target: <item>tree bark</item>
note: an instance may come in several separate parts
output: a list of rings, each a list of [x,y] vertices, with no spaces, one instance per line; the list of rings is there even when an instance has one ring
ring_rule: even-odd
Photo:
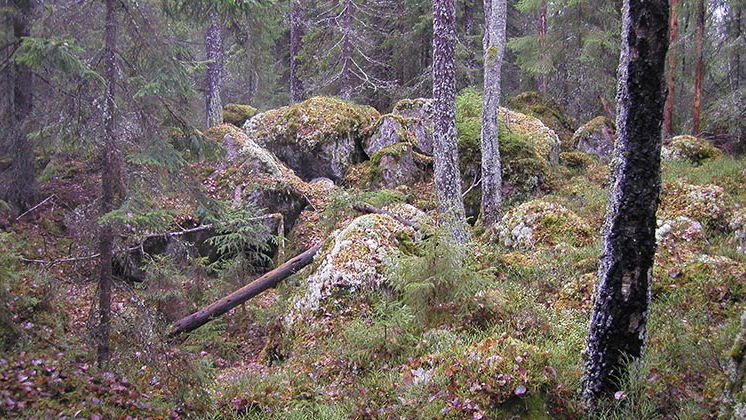
[[[485,31],[483,40],[484,62],[484,100],[482,116],[481,147],[482,160],[481,165],[482,176],[481,189],[481,217],[486,227],[496,222],[499,217],[499,212],[502,202],[502,188],[501,165],[499,146],[499,125],[497,119],[501,90],[501,68],[504,52],[506,36],[506,19],[507,7],[506,0],[484,0],[485,16]]]
[[[340,77],[340,96],[346,100],[351,100],[352,96],[353,70],[352,71],[353,58],[352,29],[353,19],[353,7],[352,0],[344,0],[344,7],[342,13],[341,29],[343,37],[341,55],[342,67]]]
[[[731,77],[734,82],[734,90],[738,90],[740,86],[741,68],[741,48],[735,48],[734,56],[732,60],[732,75]],[[742,20],[741,16],[742,14],[740,5],[735,5],[733,12],[733,37],[736,43],[740,40],[742,33],[741,25]]]
[[[542,0],[539,9],[537,19],[537,32],[539,36],[540,42],[540,47],[542,51],[545,51],[545,39],[547,32],[547,0]],[[546,93],[547,89],[547,81],[546,75],[542,73],[543,74],[538,75],[537,82],[537,90],[542,93]]]
[[[458,155],[455,118],[455,55],[456,37],[454,0],[433,0],[434,31],[433,40],[433,91],[434,107],[433,111],[434,129],[435,187],[440,211],[445,217],[455,240],[460,243],[465,243],[470,238],[466,229],[465,212],[461,192],[462,185],[458,161]]]
[[[665,83],[664,73],[666,52],[668,45],[668,0],[625,0],[623,10],[622,49],[619,68],[617,129],[618,139],[615,147],[611,189],[604,229],[604,246],[599,269],[598,286],[585,353],[586,372],[583,395],[591,408],[620,388],[618,380],[623,376],[627,359],[640,357],[646,338],[646,326],[650,296],[650,286],[655,250],[656,211],[659,203],[661,134]]]
[[[269,289],[275,287],[278,283],[312,262],[315,255],[321,247],[321,242],[315,246],[296,256],[280,266],[227,296],[220,299],[208,306],[174,323],[168,336],[175,336],[192,331],[212,320],[224,314],[230,310]]]
[[[206,85],[206,123],[208,128],[221,124],[223,121],[223,113],[221,97],[221,87],[223,67],[223,51],[222,26],[216,13],[211,11],[210,18],[210,23],[206,32],[205,42],[207,55],[209,62],[207,70]]]
[[[19,212],[23,212],[32,205],[36,194],[36,186],[33,151],[31,142],[27,134],[28,130],[27,123],[33,109],[33,72],[28,66],[16,62],[13,66],[13,95],[11,112],[12,136],[11,148],[13,155],[11,171],[11,184],[8,192],[8,201],[18,207]],[[34,2],[30,0],[14,0],[16,12],[12,19],[13,25],[14,41],[20,43],[24,37],[29,37],[31,28],[31,16]]]
[[[668,138],[672,136],[673,130],[673,111],[676,87],[676,56],[673,47],[677,41],[678,37],[678,4],[679,0],[670,0],[669,38],[669,44],[670,48],[668,54],[668,60],[666,72],[667,95],[664,110],[664,120],[663,137]]]
[[[290,99],[293,104],[304,100],[304,91],[302,82],[298,75],[299,60],[298,57],[302,44],[303,29],[302,12],[302,6],[300,0],[294,0],[289,14],[290,44],[289,82],[290,92]]]
[[[693,119],[692,128],[692,134],[697,137],[700,133],[700,118],[702,102],[702,95],[704,71],[704,44],[706,7],[705,0],[697,0],[695,46],[695,57],[696,61],[694,83],[694,99],[692,119]]]
[[[102,179],[102,194],[100,200],[101,206],[100,211],[102,216],[113,210],[114,206],[114,185],[119,172],[114,166],[118,164],[115,154],[116,147],[115,92],[117,79],[116,56],[117,29],[116,14],[116,0],[106,0],[104,67],[104,76],[106,81],[104,119],[104,143],[101,147]],[[109,361],[110,355],[109,341],[111,314],[112,266],[113,248],[113,232],[110,225],[101,225],[99,233],[99,316],[97,360],[101,368]]]

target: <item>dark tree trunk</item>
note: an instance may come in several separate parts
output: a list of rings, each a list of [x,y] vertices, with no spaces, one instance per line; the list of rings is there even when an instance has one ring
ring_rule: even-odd
[[[301,47],[303,32],[302,7],[299,0],[294,0],[289,14],[290,42],[289,84],[290,88],[290,99],[293,104],[304,100],[304,91],[302,82],[298,75],[299,62],[298,57]]]
[[[676,56],[673,47],[677,41],[678,37],[678,14],[677,12],[679,0],[670,0],[669,41],[670,48],[668,54],[668,62],[666,71],[667,93],[666,102],[664,108],[664,120],[663,137],[668,138],[672,136],[673,130],[673,111],[676,87]]]
[[[275,287],[278,283],[312,262],[314,257],[322,245],[318,244],[300,254],[273,270],[227,296],[220,299],[208,306],[175,322],[169,335],[174,336],[189,332],[224,314],[230,310],[269,289]]]
[[[546,0],[543,0],[540,5],[537,18],[537,32],[539,36],[540,40],[540,47],[542,51],[545,51],[545,40],[547,32],[547,4]],[[537,80],[537,90],[540,92],[545,93],[547,89],[547,82],[545,74],[539,74]]]
[[[700,120],[702,101],[702,95],[704,71],[704,44],[705,30],[706,0],[697,0],[696,23],[695,46],[695,57],[696,61],[694,83],[694,94],[692,134],[696,136],[700,135]]]
[[[352,42],[353,20],[353,0],[345,0],[341,21],[341,27],[343,38],[341,50],[341,55],[342,67],[340,77],[340,96],[346,100],[350,100],[352,96],[353,70],[353,46]]]
[[[619,69],[617,130],[618,138],[614,152],[615,165],[612,175],[612,185],[604,229],[604,246],[599,269],[598,287],[585,354],[586,370],[583,393],[584,397],[592,408],[619,388],[619,378],[623,376],[626,358],[639,358],[646,339],[646,326],[650,296],[650,287],[655,249],[656,211],[659,203],[661,134],[665,81],[664,75],[666,54],[668,45],[668,0],[624,0],[622,50]]]
[[[434,108],[433,112],[434,128],[435,187],[441,213],[446,217],[446,221],[451,227],[454,239],[463,244],[470,238],[466,229],[464,206],[461,193],[462,184],[458,162],[455,116],[455,55],[456,37],[454,0],[433,0],[434,31],[433,42],[433,90]]]
[[[7,197],[9,202],[15,205],[22,212],[28,209],[33,203],[36,192],[36,188],[33,151],[31,142],[28,136],[27,122],[33,109],[33,74],[31,69],[23,64],[15,63],[13,67],[13,93],[11,113],[11,119],[12,129],[10,134],[12,138],[11,149],[13,154],[11,180]],[[33,11],[33,0],[15,0],[16,12],[13,18],[14,41],[20,43],[22,38],[30,36],[31,24],[31,15]]]
[[[223,122],[223,114],[221,96],[221,88],[223,65],[223,53],[222,26],[216,13],[212,12],[210,16],[210,23],[206,32],[205,43],[208,61],[210,60],[207,70],[205,98],[206,100],[206,123],[208,128],[213,127]]]
[[[100,211],[102,216],[112,211],[114,207],[115,184],[120,171],[116,166],[119,164],[116,154],[115,92],[117,80],[116,53],[117,33],[116,0],[106,0],[104,67],[104,76],[106,81],[104,119],[104,143],[101,147],[102,181],[102,194],[100,200],[101,207]],[[99,235],[99,324],[97,358],[99,366],[104,366],[110,358],[109,340],[111,315],[112,273],[113,233],[111,225],[101,225]]]
[[[481,166],[482,175],[481,192],[481,217],[486,227],[496,222],[499,217],[499,210],[502,203],[502,187],[501,166],[498,133],[499,127],[497,119],[501,90],[501,69],[504,52],[506,33],[506,19],[507,7],[506,0],[484,0],[485,14],[485,30],[483,43],[484,59],[484,100],[482,117],[481,148],[482,161]]]

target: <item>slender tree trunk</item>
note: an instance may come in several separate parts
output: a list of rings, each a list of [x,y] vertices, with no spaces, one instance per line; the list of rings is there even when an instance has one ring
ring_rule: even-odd
[[[623,15],[622,50],[619,69],[617,130],[618,138],[614,152],[615,164],[612,175],[612,184],[604,228],[604,246],[599,269],[596,296],[585,353],[586,369],[583,396],[592,408],[619,388],[619,379],[623,376],[627,358],[635,359],[641,356],[646,337],[646,326],[650,297],[650,286],[655,250],[656,211],[659,204],[661,131],[665,95],[665,60],[668,43],[668,0],[624,0]]]
[[[672,136],[673,130],[673,111],[676,87],[676,64],[677,62],[675,52],[673,48],[678,38],[678,4],[679,0],[670,0],[669,40],[670,47],[668,54],[668,62],[666,71],[667,93],[666,102],[664,108],[664,122],[663,137],[668,138]]]
[[[12,135],[12,143],[11,147],[13,155],[11,184],[8,193],[8,201],[15,205],[22,212],[26,210],[32,205],[36,192],[36,188],[33,151],[31,142],[28,137],[26,124],[33,109],[33,74],[31,69],[24,64],[17,63],[13,64],[13,93],[11,113]],[[13,24],[14,40],[20,43],[22,38],[30,36],[31,24],[31,15],[33,11],[33,0],[15,0],[16,13],[13,17]]]
[[[210,16],[210,23],[206,32],[205,43],[206,47],[207,57],[210,62],[207,69],[206,86],[206,123],[208,128],[223,123],[223,114],[221,96],[221,85],[223,68],[223,53],[222,26],[216,13],[212,12]]]
[[[485,30],[483,42],[484,58],[484,100],[482,118],[481,147],[482,161],[482,178],[481,217],[486,227],[497,221],[502,200],[502,187],[501,166],[499,146],[499,125],[497,119],[501,90],[501,68],[504,52],[506,33],[506,19],[507,7],[506,0],[484,0],[485,14]]]
[[[455,55],[456,37],[454,0],[433,0],[434,31],[433,42],[433,90],[434,108],[433,112],[434,128],[435,187],[440,209],[451,228],[454,239],[460,243],[465,243],[469,237],[466,227],[465,212],[461,192],[462,185],[458,162],[455,116]]]
[[[545,50],[545,40],[547,32],[547,0],[542,0],[539,9],[537,19],[537,32],[539,36],[540,40],[540,47],[543,53]],[[542,73],[538,75],[537,82],[537,90],[542,93],[545,93],[547,89],[547,81],[546,75]]]
[[[116,0],[106,0],[104,67],[104,75],[106,82],[104,120],[104,143],[101,147],[102,179],[102,194],[100,199],[101,207],[100,211],[102,216],[113,210],[114,204],[114,193],[116,178],[120,171],[114,167],[119,164],[116,155],[116,146],[115,93],[117,77],[116,56],[117,31]],[[99,251],[100,255],[99,264],[99,324],[97,358],[99,366],[103,367],[108,361],[110,357],[109,337],[110,333],[112,276],[113,232],[110,225],[101,225],[99,235]]]
[[[340,96],[346,100],[350,100],[352,96],[352,90],[353,76],[352,72],[353,58],[352,29],[353,17],[353,7],[352,0],[345,0],[342,15],[341,29],[343,33],[343,40],[341,52],[342,67],[340,77]]]
[[[302,10],[302,6],[299,0],[294,0],[289,15],[290,41],[289,86],[290,84],[290,99],[293,104],[302,101],[304,98],[303,84],[298,75],[299,62],[298,57],[301,47],[303,33]]]
[[[695,47],[695,53],[696,59],[694,83],[694,94],[692,134],[696,136],[700,135],[700,118],[702,102],[702,95],[704,71],[704,44],[706,7],[705,0],[697,0]]]
[[[741,69],[741,48],[736,48],[735,51],[732,64],[732,78],[735,90],[739,89],[740,85]],[[741,23],[741,8],[738,4],[733,10],[734,18],[733,16],[734,24],[734,32],[733,36],[736,43],[740,42],[743,43],[741,39],[742,34]]]

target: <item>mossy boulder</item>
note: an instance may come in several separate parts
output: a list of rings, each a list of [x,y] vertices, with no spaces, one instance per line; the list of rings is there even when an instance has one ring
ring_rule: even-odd
[[[739,249],[742,253],[746,254],[746,209],[741,209],[735,213],[729,224],[730,229],[734,232]]]
[[[401,244],[414,238],[414,230],[386,215],[370,214],[356,218],[344,228],[333,233],[314,259],[314,264],[299,273],[299,277],[306,278],[299,296],[292,301],[290,310],[285,317],[285,324],[291,326],[301,320],[334,312],[330,306],[340,301],[345,308],[359,294],[364,294],[380,288],[387,260],[398,255]]]
[[[714,159],[722,156],[722,152],[705,140],[689,135],[682,135],[671,138],[662,148],[662,158],[668,160],[685,160],[697,165],[708,159]]]
[[[401,185],[410,185],[422,179],[425,175],[428,168],[432,163],[432,158],[418,153],[413,150],[413,146],[409,143],[398,143],[384,147],[373,154],[370,161],[370,170],[369,175],[371,183],[377,188],[395,188]]]
[[[538,118],[544,124],[558,135],[563,145],[569,145],[577,126],[571,118],[567,116],[558,104],[541,93],[534,91],[529,91],[520,94],[508,100],[507,105],[510,109]],[[569,150],[569,146],[564,148]]]
[[[656,231],[656,240],[659,252],[667,252],[671,253],[680,252],[702,252],[706,243],[706,238],[702,224],[697,221],[685,216],[680,216],[673,219],[659,219]]]
[[[661,204],[658,213],[658,219],[673,219],[682,216],[695,220],[712,229],[723,230],[727,228],[727,222],[732,212],[729,198],[722,187],[712,184],[696,185],[679,182],[663,183],[662,190]]]
[[[590,244],[595,238],[593,229],[581,218],[572,211],[560,205],[542,200],[535,200],[524,203],[507,212],[499,222],[494,226],[487,233],[491,240],[496,241],[509,248],[532,249],[539,247],[553,246],[563,243],[575,246],[584,246]]]
[[[272,152],[301,178],[307,181],[320,177],[331,178],[334,182],[341,183],[350,166],[367,158],[362,148],[364,130],[379,118],[380,114],[371,107],[357,105],[334,98],[314,97],[303,102],[258,114],[244,124],[243,131],[257,144]]]
[[[433,155],[433,122],[432,118],[433,104],[433,100],[425,98],[417,98],[413,99],[404,99],[397,102],[393,107],[392,114],[400,116],[408,120],[408,130],[414,138],[417,147],[421,152],[429,155]]]
[[[615,128],[613,122],[605,117],[601,116],[593,119],[582,126],[575,132],[571,140],[571,143],[574,149],[593,155],[605,160],[609,160],[613,150],[615,140]]]
[[[596,158],[592,155],[587,153],[581,152],[562,152],[559,156],[559,163],[571,169],[582,171],[585,170],[596,162]]]
[[[375,153],[384,148],[399,143],[409,143],[416,145],[417,141],[409,126],[413,120],[394,114],[387,114],[382,116],[370,127],[366,131],[364,137],[363,148],[366,154],[370,157]]]
[[[230,124],[223,124],[206,131],[207,137],[216,140],[222,135],[221,145],[226,149],[226,156],[220,161],[207,160],[193,164],[194,173],[203,174],[203,184],[210,198],[221,200],[248,201],[269,214],[279,213],[283,215],[286,232],[290,229],[300,213],[307,204],[305,197],[308,185],[297,177],[294,172],[277,159],[273,154],[256,143],[236,127]]]
[[[228,104],[224,106],[223,113],[223,121],[238,127],[242,127],[246,121],[255,116],[259,111],[255,108],[249,105],[235,104]]]

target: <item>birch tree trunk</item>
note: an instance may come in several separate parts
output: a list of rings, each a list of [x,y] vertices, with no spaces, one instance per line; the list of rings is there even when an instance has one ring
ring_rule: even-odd
[[[664,108],[664,122],[663,137],[668,138],[672,136],[673,130],[673,111],[676,88],[676,64],[677,62],[675,52],[673,48],[678,39],[678,6],[679,0],[670,0],[669,40],[670,49],[668,55],[666,74],[667,93],[666,102]]]
[[[705,32],[706,0],[697,0],[696,21],[695,48],[696,63],[695,67],[694,88],[694,94],[692,134],[697,137],[700,133],[700,120],[702,100],[702,95],[704,71],[704,40]]]
[[[615,145],[611,189],[604,228],[604,245],[599,269],[596,296],[585,353],[586,370],[583,395],[590,407],[594,407],[604,398],[618,389],[627,358],[640,358],[646,338],[646,326],[650,296],[650,287],[655,249],[656,212],[659,201],[661,132],[665,85],[664,74],[666,53],[668,46],[668,0],[624,0],[623,15],[622,49],[619,68],[617,126],[618,139]]]
[[[113,210],[114,204],[114,188],[115,178],[120,172],[114,168],[118,161],[115,156],[116,145],[115,98],[115,92],[117,76],[116,59],[117,25],[116,18],[116,0],[106,0],[104,67],[104,76],[106,81],[105,94],[104,127],[104,143],[101,147],[102,175],[102,194],[100,200],[101,206],[100,211],[102,216]],[[112,264],[113,244],[113,233],[110,225],[101,225],[99,235],[99,317],[97,359],[99,367],[105,366],[110,357],[109,339],[111,316]]]
[[[501,165],[498,134],[499,126],[497,119],[501,90],[501,68],[504,52],[506,36],[506,19],[507,7],[506,0],[485,0],[485,31],[483,40],[484,60],[484,100],[482,118],[481,145],[482,163],[482,176],[481,217],[486,227],[497,221],[502,200],[502,188]]]
[[[210,15],[210,23],[206,32],[205,42],[207,57],[210,62],[207,69],[206,86],[205,96],[206,102],[206,123],[208,128],[213,127],[223,122],[223,114],[221,96],[221,84],[222,78],[223,56],[222,26],[216,13],[212,12]]]
[[[13,92],[11,113],[12,135],[12,150],[13,154],[11,184],[8,191],[8,201],[17,206],[20,212],[27,210],[33,203],[36,192],[36,188],[33,151],[31,142],[27,135],[27,129],[26,124],[33,109],[33,74],[30,68],[23,64],[15,63],[12,70],[13,84]],[[20,43],[22,38],[30,36],[31,22],[31,15],[33,11],[33,0],[15,0],[16,12],[12,19],[13,25],[14,41]]]
[[[294,0],[289,15],[290,43],[289,83],[290,87],[290,99],[293,104],[304,100],[304,94],[302,82],[298,76],[298,72],[299,62],[298,57],[301,47],[303,32],[302,11],[302,7],[299,0]]]
[[[435,188],[440,210],[446,218],[446,222],[450,225],[454,239],[460,243],[465,243],[470,238],[466,229],[465,212],[461,192],[462,185],[458,162],[458,156],[455,117],[455,55],[456,37],[454,0],[433,0],[434,29],[433,40],[433,90],[434,108],[433,112],[434,128]]]

